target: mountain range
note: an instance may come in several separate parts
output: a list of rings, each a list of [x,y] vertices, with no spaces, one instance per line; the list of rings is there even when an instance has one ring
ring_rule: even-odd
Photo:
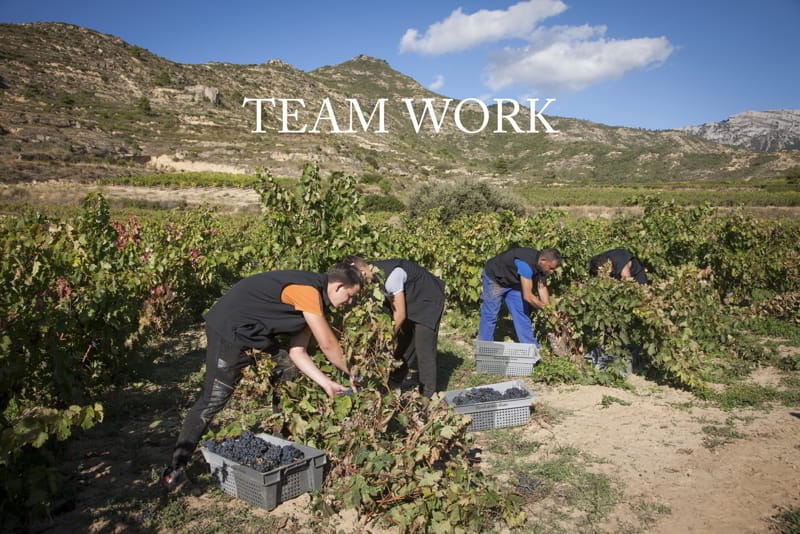
[[[737,146],[759,152],[774,152],[786,150],[800,150],[800,110],[770,110],[768,111],[746,111],[732,116],[720,122],[707,123],[697,126],[684,127],[680,130],[715,142]]]
[[[778,147],[775,142],[743,148],[722,144],[700,137],[710,131],[649,130],[608,126],[574,118],[542,115],[558,133],[547,133],[541,120],[537,132],[493,133],[499,109],[489,108],[487,116],[478,103],[451,101],[448,116],[438,131],[429,123],[417,130],[403,99],[410,99],[415,113],[421,113],[426,98],[442,108],[447,97],[428,90],[381,59],[364,56],[306,72],[275,59],[259,64],[206,63],[181,65],[113,36],[64,23],[0,24],[0,180],[7,182],[54,179],[85,179],[168,170],[188,170],[251,173],[260,167],[278,176],[297,176],[304,163],[315,160],[325,172],[339,171],[355,175],[378,174],[399,185],[429,179],[483,178],[501,182],[607,182],[739,179],[778,176],[800,167],[800,151],[765,152],[754,149]],[[377,118],[362,129],[352,105],[357,102],[366,119],[384,101],[384,131],[377,131]],[[279,100],[262,105],[262,124],[259,132],[254,98]],[[530,111],[523,106],[515,116],[524,131],[530,123]],[[352,133],[335,133],[331,117],[336,117],[340,131],[355,123]],[[462,127],[451,112],[460,105]],[[280,133],[282,129],[299,130],[305,124],[306,133]],[[477,131],[485,118],[489,126],[472,135],[462,130]],[[281,99],[287,99],[286,122]],[[509,102],[501,112],[511,114]]]

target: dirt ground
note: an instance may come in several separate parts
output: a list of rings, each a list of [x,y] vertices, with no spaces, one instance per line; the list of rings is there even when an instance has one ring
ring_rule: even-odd
[[[225,211],[235,212],[240,211],[258,211],[259,197],[255,190],[248,188],[222,187],[193,187],[179,188],[154,186],[150,187],[142,187],[119,185],[96,185],[64,180],[23,184],[0,184],[0,200],[23,202],[35,202],[45,204],[63,204],[80,205],[81,201],[89,192],[100,191],[110,202],[126,200],[141,200],[156,204],[161,203],[167,206],[183,204],[194,206],[205,204],[219,207]]]
[[[670,512],[662,516],[650,531],[655,534],[696,533],[766,532],[769,526],[769,518],[776,513],[776,506],[800,506],[800,407],[726,412],[716,408],[700,407],[689,393],[654,384],[635,375],[628,379],[636,388],[635,393],[597,386],[564,387],[559,389],[536,387],[539,402],[566,413],[560,422],[548,428],[534,423],[526,428],[526,437],[562,446],[569,445],[608,461],[604,466],[607,473],[620,479],[627,497],[640,496],[668,507]],[[725,425],[731,416],[737,418],[736,431],[744,437],[710,448],[703,443],[708,438],[702,428],[711,425]],[[630,521],[623,506],[618,506],[607,525],[610,531],[617,531],[618,524]],[[601,402],[604,394],[631,403],[627,405],[612,403],[605,408]]]
[[[631,390],[597,386],[547,386],[521,378],[535,394],[531,419],[526,425],[509,429],[515,442],[539,442],[538,458],[568,446],[594,458],[591,469],[616,481],[624,494],[609,514],[591,528],[593,532],[702,533],[757,533],[770,531],[770,518],[782,509],[800,507],[800,406],[787,407],[777,404],[759,409],[724,411],[697,400],[691,394],[630,375]],[[168,460],[184,410],[191,404],[200,382],[205,341],[201,330],[193,330],[154,349],[168,355],[156,361],[150,377],[134,383],[107,401],[108,421],[69,444],[64,471],[73,475],[74,499],[66,510],[57,510],[51,521],[35,532],[218,532],[218,527],[205,525],[198,517],[216,518],[245,514],[246,532],[290,532],[319,534],[328,530],[315,528],[308,493],[266,512],[224,495],[208,475],[208,466],[197,453],[188,473],[195,482],[181,500],[165,495],[155,482],[158,470]],[[338,517],[338,532],[366,534],[395,534],[362,522],[346,511]],[[750,380],[763,385],[776,385],[780,378],[776,371],[765,368],[754,373]],[[548,497],[533,503],[528,516],[537,517],[560,505]],[[477,433],[477,447],[485,447],[492,436],[492,430]],[[704,430],[710,427],[736,430],[723,439]],[[552,526],[535,532],[563,532],[586,531]],[[660,511],[643,523],[642,506]],[[156,527],[148,525],[148,517],[161,515]],[[488,471],[491,460],[488,456],[480,468]]]

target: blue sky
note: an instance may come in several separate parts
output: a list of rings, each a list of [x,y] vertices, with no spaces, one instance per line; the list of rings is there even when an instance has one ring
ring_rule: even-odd
[[[457,98],[557,98],[548,109],[548,114],[586,119],[610,125],[662,129],[722,120],[743,110],[800,109],[800,37],[800,0],[729,1],[721,0],[613,0],[437,1],[407,0],[403,2],[347,1],[266,2],[231,0],[226,2],[143,0],[13,0],[0,0],[0,22],[56,21],[73,23],[114,35],[178,63],[226,62],[259,64],[275,57],[306,71],[364,54],[387,60],[392,67],[445,96]]]

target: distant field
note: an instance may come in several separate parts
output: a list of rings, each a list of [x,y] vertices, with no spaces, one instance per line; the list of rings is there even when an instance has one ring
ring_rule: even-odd
[[[512,186],[511,190],[529,207],[550,207],[591,205],[612,207],[630,205],[638,197],[653,195],[669,200],[673,200],[680,205],[691,205],[707,203],[717,206],[800,206],[800,180],[782,178],[755,182],[674,182],[659,184],[649,183],[628,183],[618,186],[606,183],[600,185],[587,183],[575,184],[534,183]],[[106,179],[97,182],[102,185],[115,185],[177,187],[227,187],[250,188],[258,181],[254,175],[199,172],[183,173],[168,173]],[[278,178],[282,182],[293,182],[292,178]]]
[[[521,204],[532,210],[550,207],[561,208],[575,216],[596,216],[613,217],[636,209],[636,200],[651,195],[685,206],[705,203],[723,208],[742,206],[753,215],[760,218],[795,219],[800,208],[800,182],[795,177],[747,182],[721,181],[611,184],[571,183],[564,184],[532,182],[505,186]],[[200,172],[155,174],[107,179],[88,184],[45,182],[29,184],[0,185],[0,213],[11,214],[33,209],[50,213],[77,209],[85,195],[94,190],[103,191],[113,208],[127,212],[160,211],[206,204],[215,206],[222,212],[259,212],[258,194],[252,189],[258,179],[252,175]],[[367,199],[378,200],[393,197],[406,204],[415,187],[399,188],[391,179],[374,173],[361,176],[359,181]],[[373,213],[376,218],[387,218],[402,211],[402,203],[397,208],[383,214]],[[284,185],[297,183],[297,178],[275,178]]]
[[[130,176],[98,180],[97,183],[103,185],[163,186],[192,186],[215,187],[251,187],[257,182],[257,178],[253,175],[210,172],[176,172],[172,173],[149,174],[138,176]]]
[[[694,205],[708,203],[717,206],[800,206],[800,184],[791,182],[785,179],[778,179],[759,182],[755,184],[722,182],[708,182],[656,184],[652,183],[627,184],[623,186],[582,184],[578,185],[530,184],[523,186],[516,186],[512,189],[526,205],[539,207],[592,205],[599,206],[622,206],[632,204],[637,197],[656,196],[666,200],[672,200],[681,205]]]

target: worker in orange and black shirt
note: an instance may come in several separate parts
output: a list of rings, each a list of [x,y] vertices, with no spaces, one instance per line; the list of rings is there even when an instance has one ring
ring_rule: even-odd
[[[325,316],[328,306],[337,307],[351,303],[362,284],[361,273],[353,266],[336,266],[324,274],[301,271],[275,271],[258,274],[241,280],[219,299],[205,315],[207,340],[206,373],[202,393],[185,418],[173,454],[172,463],[162,472],[161,481],[169,489],[177,489],[187,481],[184,469],[211,420],[225,406],[241,378],[242,369],[254,363],[255,359],[247,349],[259,349],[274,355],[280,350],[275,336],[290,335],[288,357],[297,368],[317,383],[331,397],[344,392],[347,388],[328,377],[313,363],[306,349],[312,335],[328,360],[345,374],[350,375],[341,347]],[[350,384],[354,392],[357,384],[351,375]]]

